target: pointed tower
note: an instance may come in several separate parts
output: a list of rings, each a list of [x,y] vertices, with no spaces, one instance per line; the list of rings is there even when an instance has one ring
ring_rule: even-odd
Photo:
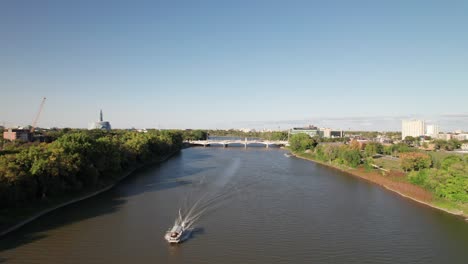
[[[108,130],[107,131],[111,130],[111,127],[110,122],[106,121],[104,121],[103,117],[103,113],[101,108],[100,112],[100,116],[99,121],[89,124],[88,128],[89,130],[94,129]]]

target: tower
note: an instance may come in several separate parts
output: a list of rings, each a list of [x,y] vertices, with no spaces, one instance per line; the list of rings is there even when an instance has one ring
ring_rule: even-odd
[[[89,130],[94,129],[108,130],[107,131],[111,130],[111,127],[110,122],[106,121],[103,120],[103,113],[101,108],[100,113],[100,120],[96,122],[89,124],[88,128]]]

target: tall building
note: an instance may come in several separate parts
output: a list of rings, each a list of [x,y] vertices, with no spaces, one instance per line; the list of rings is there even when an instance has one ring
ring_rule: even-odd
[[[408,136],[417,137],[424,135],[425,135],[425,122],[422,120],[402,120],[402,139],[404,139]]]
[[[438,125],[434,124],[431,124],[426,126],[426,131],[425,135],[429,136],[433,138],[436,138],[438,136],[439,132],[440,129]]]
[[[108,130],[108,131],[111,130],[111,126],[109,122],[107,121],[103,121],[103,114],[101,109],[100,114],[100,120],[97,122],[95,122],[91,123],[88,127],[89,130],[95,129]]]

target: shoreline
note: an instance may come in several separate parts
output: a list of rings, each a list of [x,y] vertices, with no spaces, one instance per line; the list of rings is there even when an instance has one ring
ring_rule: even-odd
[[[0,231],[0,238],[6,235],[39,218],[51,212],[74,203],[90,198],[107,191],[114,187],[123,180],[132,174],[139,169],[143,168],[150,165],[161,163],[167,160],[175,154],[182,150],[182,148],[166,155],[161,158],[156,160],[152,160],[129,169],[122,173],[123,174],[112,183],[93,192],[81,195],[70,200],[65,202],[63,202],[48,208],[46,208],[37,212],[23,220],[17,223],[12,226]]]
[[[356,172],[338,167],[331,164],[313,159],[308,157],[304,157],[292,152],[290,152],[294,157],[309,161],[341,171],[346,173],[350,175],[367,181],[382,187],[405,198],[409,199],[420,204],[448,213],[455,216],[463,218],[466,221],[468,221],[468,214],[460,210],[457,212],[438,206],[429,202],[424,201],[410,195],[404,193],[399,190],[390,187],[380,182],[370,179],[372,178],[364,177]]]

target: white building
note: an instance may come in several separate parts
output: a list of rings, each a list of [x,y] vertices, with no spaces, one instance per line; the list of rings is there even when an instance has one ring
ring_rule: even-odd
[[[449,133],[441,133],[437,135],[437,138],[440,139],[444,140],[448,140],[452,139],[453,134]]]
[[[102,110],[100,112],[100,121],[94,122],[89,124],[88,129],[91,130],[95,129],[106,130],[108,131],[111,130],[111,126],[109,122],[107,121],[103,121],[103,117]]]
[[[404,139],[408,136],[417,137],[421,136],[425,134],[425,122],[421,120],[402,120],[402,139]]]
[[[431,124],[426,126],[426,131],[425,135],[428,136],[433,137],[431,138],[436,138],[439,133],[440,129],[438,125],[434,124]]]
[[[466,140],[468,140],[468,134],[464,133],[460,133],[462,134],[457,134],[452,136],[453,139],[456,139],[461,141]]]

